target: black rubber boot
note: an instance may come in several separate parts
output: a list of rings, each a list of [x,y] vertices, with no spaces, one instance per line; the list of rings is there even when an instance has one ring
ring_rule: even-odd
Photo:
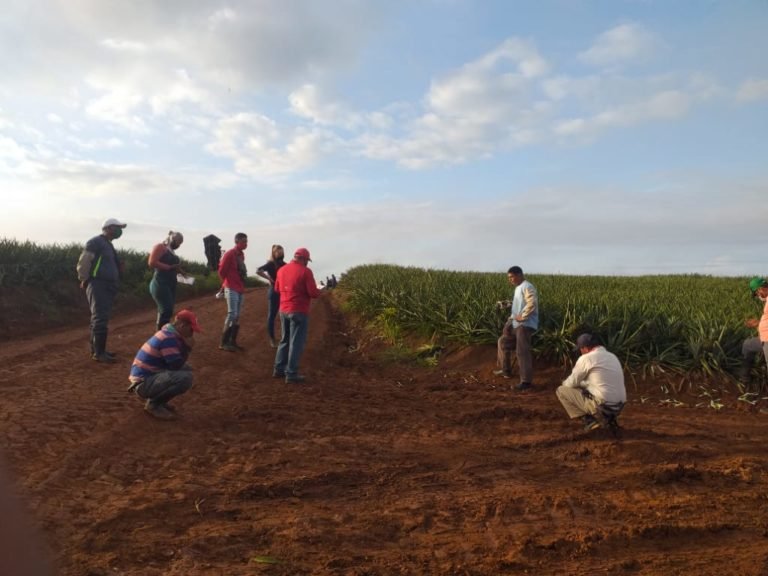
[[[232,334],[233,326],[227,326],[222,333],[221,340],[219,348],[226,351],[233,352],[238,351],[232,343]]]
[[[231,338],[230,342],[232,346],[233,346],[239,351],[244,351],[245,348],[237,344],[237,339],[240,327],[239,323],[232,326]]]
[[[745,385],[749,385],[751,381],[751,373],[754,363],[754,356],[748,357],[743,357],[741,361],[741,365],[738,372],[738,378],[739,382]]]
[[[92,355],[92,359],[101,363],[115,363],[114,355],[107,353],[105,349],[106,348],[107,334],[96,334],[93,339],[93,347],[94,351]]]

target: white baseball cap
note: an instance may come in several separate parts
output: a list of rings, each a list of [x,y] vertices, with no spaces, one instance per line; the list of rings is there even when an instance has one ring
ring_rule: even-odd
[[[102,230],[103,230],[112,226],[121,227],[119,228],[124,228],[128,225],[114,218],[109,218],[103,223]]]

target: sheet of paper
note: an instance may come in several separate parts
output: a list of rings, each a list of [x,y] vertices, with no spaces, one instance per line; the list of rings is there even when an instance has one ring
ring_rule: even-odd
[[[196,279],[192,276],[186,277],[180,274],[177,274],[177,281],[180,283],[190,285],[194,285]]]

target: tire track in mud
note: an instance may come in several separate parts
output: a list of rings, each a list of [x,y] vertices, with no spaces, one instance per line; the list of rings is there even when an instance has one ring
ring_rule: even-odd
[[[292,387],[270,377],[274,352],[266,345],[264,292],[247,293],[240,339],[247,352],[233,355],[216,349],[225,311],[222,303],[209,297],[191,301],[204,328],[190,360],[196,371],[194,389],[176,401],[181,417],[176,423],[158,422],[143,414],[139,400],[126,393],[128,367],[136,349],[152,333],[154,311],[116,318],[111,324],[118,365],[97,365],[86,357],[87,326],[42,336],[2,347],[0,426],[6,453],[35,514],[47,531],[64,576],[258,574],[253,557],[271,556],[280,563],[268,565],[270,574],[484,574],[526,572],[541,574],[749,574],[768,559],[766,477],[763,443],[768,424],[756,416],[630,405],[623,417],[624,431],[619,441],[602,432],[587,435],[565,417],[553,394],[561,373],[542,369],[536,391],[517,395],[489,375],[492,350],[487,365],[473,364],[462,370],[428,369],[376,360],[365,346],[376,347],[346,323],[327,295],[313,306],[305,366],[309,383]]]

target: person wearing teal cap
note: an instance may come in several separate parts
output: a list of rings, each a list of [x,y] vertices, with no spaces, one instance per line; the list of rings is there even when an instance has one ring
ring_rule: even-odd
[[[739,379],[743,384],[748,385],[751,381],[751,375],[754,364],[755,357],[762,351],[768,365],[768,280],[762,277],[754,277],[749,281],[749,286],[753,296],[759,298],[764,304],[762,316],[759,320],[756,318],[751,318],[745,321],[745,326],[758,329],[758,336],[746,339],[743,343],[742,348],[742,364],[739,375]]]

